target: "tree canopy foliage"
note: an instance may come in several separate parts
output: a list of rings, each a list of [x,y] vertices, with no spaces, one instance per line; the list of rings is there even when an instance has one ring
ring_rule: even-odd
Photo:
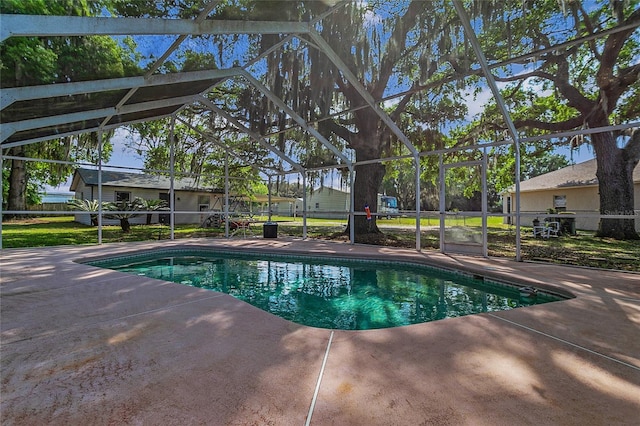
[[[86,36],[82,37],[15,37],[4,41],[0,47],[0,87],[5,88],[93,80],[139,74],[138,66],[133,59],[130,45],[120,44],[109,36]],[[4,162],[3,169],[8,171],[7,185],[3,188],[8,210],[26,210],[28,203],[38,202],[42,185],[56,186],[65,181],[74,169],[66,164],[11,159]],[[9,156],[56,160],[97,162],[97,134],[83,134],[39,143],[13,147],[8,152]],[[99,13],[105,3],[101,0],[59,0],[53,1],[31,0],[7,0],[0,2],[0,12],[4,14],[25,14],[91,16]],[[105,132],[101,157],[108,159],[112,149],[109,142],[110,132]]]

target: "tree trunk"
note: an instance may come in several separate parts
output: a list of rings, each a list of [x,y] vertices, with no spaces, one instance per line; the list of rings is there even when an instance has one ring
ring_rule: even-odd
[[[616,146],[615,138],[611,132],[593,134],[592,141],[596,155],[597,167],[596,175],[598,179],[600,204],[600,214],[613,215],[634,215],[634,195],[633,170],[637,163],[635,159],[625,158],[624,151]],[[597,236],[604,237],[609,237],[621,240],[639,239],[640,237],[635,230],[635,219],[601,219],[599,225]],[[597,127],[590,124],[590,127]]]
[[[123,232],[125,233],[129,233],[130,231],[130,224],[128,218],[121,218],[120,220],[120,224]]]
[[[376,224],[377,202],[378,189],[380,186],[385,173],[385,166],[379,163],[369,164],[355,167],[356,173],[354,183],[354,212],[365,213],[365,205],[368,205],[371,213],[371,219],[368,221],[366,215],[357,215],[354,219],[354,231],[356,235],[361,235],[371,233],[381,233]],[[349,225],[345,232],[350,233]]]
[[[27,178],[25,161],[13,159],[11,165],[11,169],[9,179],[9,187],[7,205],[8,210],[27,210],[26,200]],[[15,147],[10,152],[12,156],[24,157],[24,151],[23,147]],[[14,214],[12,215],[8,215],[9,218],[19,218],[25,215]]]

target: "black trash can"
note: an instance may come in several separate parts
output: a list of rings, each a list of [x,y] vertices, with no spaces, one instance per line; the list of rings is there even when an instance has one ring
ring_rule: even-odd
[[[265,222],[263,226],[263,238],[277,238],[277,230],[278,226],[277,222]]]
[[[560,218],[561,228],[563,234],[570,235],[575,235],[577,234],[576,229],[575,217],[566,217],[566,216]]]

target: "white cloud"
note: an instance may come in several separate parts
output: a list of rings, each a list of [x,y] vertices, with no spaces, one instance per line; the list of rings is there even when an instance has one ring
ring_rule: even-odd
[[[143,164],[142,159],[131,150],[127,148],[127,138],[130,137],[129,131],[121,127],[115,130],[114,136],[110,139],[113,146],[113,151],[111,157],[107,163],[107,165],[118,166],[142,168]]]

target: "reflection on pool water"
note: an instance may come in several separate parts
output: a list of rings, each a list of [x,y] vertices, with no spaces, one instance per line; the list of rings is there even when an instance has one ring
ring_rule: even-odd
[[[494,283],[458,274],[407,263],[316,258],[262,254],[243,254],[205,251],[179,252],[164,251],[140,256],[91,262],[93,265],[226,293],[268,312],[299,324],[329,329],[360,330],[395,327],[478,313],[512,309],[518,307],[555,301],[563,299],[540,291],[532,295],[521,294],[517,287]]]

